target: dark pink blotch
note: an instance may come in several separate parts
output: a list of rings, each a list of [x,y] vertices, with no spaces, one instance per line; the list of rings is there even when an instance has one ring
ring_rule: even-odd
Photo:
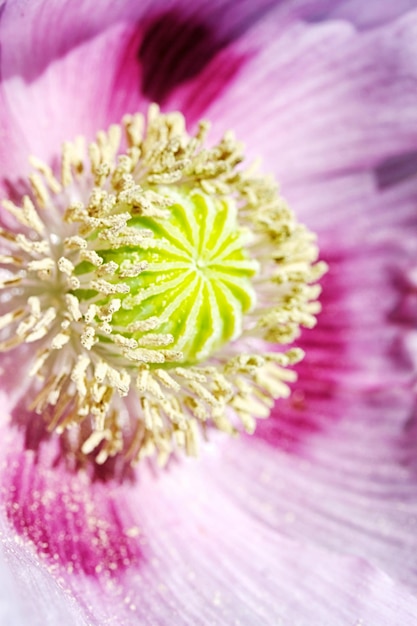
[[[176,9],[161,14],[149,21],[145,27],[138,51],[138,58],[141,68],[141,92],[150,100],[163,105],[169,101],[170,97],[177,88],[188,83],[185,97],[180,107],[189,123],[199,118],[207,107],[216,99],[233,79],[247,59],[247,55],[233,53],[229,45],[247,29],[247,23],[237,24],[234,30],[222,33],[218,31],[212,18],[204,20],[204,16],[184,15]],[[212,64],[214,69],[206,74]],[[228,48],[226,58],[223,52]],[[215,63],[219,57],[221,62]]]

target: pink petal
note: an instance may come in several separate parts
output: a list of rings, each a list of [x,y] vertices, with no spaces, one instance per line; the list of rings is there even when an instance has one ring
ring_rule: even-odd
[[[305,441],[302,450],[292,456],[262,440],[243,441],[226,449],[221,464],[224,469],[222,477],[216,476],[218,486],[259,521],[299,541],[312,542],[340,552],[347,551],[381,568],[394,578],[416,589],[415,562],[416,538],[413,524],[417,514],[417,495],[413,463],[414,451],[406,425],[413,409],[412,399],[396,391],[352,394],[348,389],[340,389],[330,400],[340,419],[328,423],[323,431]],[[320,411],[320,405],[310,398],[308,408],[311,412]]]
[[[227,47],[206,65],[200,82],[195,76],[173,96],[192,110],[194,93],[217,120],[236,127],[262,151],[295,198],[302,181],[306,201],[300,196],[301,210],[315,220],[324,205],[321,227],[324,254],[332,263],[325,323],[310,335],[312,361],[301,373],[314,388],[302,412],[312,414],[317,435],[302,440],[296,455],[287,455],[267,437],[231,442],[208,450],[203,461],[172,466],[158,480],[145,468],[140,471],[139,484],[90,483],[85,476],[66,474],[60,466],[51,468],[53,448],[47,448],[36,458],[33,451],[22,452],[22,438],[11,432],[2,450],[11,449],[2,481],[2,497],[9,522],[20,536],[13,535],[3,522],[3,548],[19,593],[22,612],[45,624],[67,623],[86,624],[207,624],[330,624],[413,624],[417,615],[416,601],[397,580],[414,586],[416,497],[413,465],[414,451],[405,425],[413,409],[413,395],[387,386],[393,381],[405,387],[407,368],[386,354],[396,332],[383,321],[395,302],[395,290],[387,285],[384,270],[386,241],[373,243],[365,254],[354,238],[359,231],[365,238],[366,222],[343,233],[345,240],[332,239],[342,226],[339,206],[359,218],[361,197],[356,187],[350,197],[349,186],[357,183],[369,191],[370,176],[349,178],[350,172],[380,164],[381,159],[414,147],[414,87],[403,78],[414,28],[410,17],[398,24],[358,37],[345,25],[292,26],[260,54],[263,33],[273,38],[268,26],[232,49],[236,59],[251,43],[254,61],[240,64],[230,79],[219,81],[226,100],[215,104],[204,83],[230,52]],[[121,24],[57,55],[54,65],[45,65],[28,92],[17,75],[6,80],[2,97],[17,125],[3,122],[14,151],[6,169],[12,177],[23,174],[19,145],[48,158],[61,138],[80,128],[89,135],[109,113],[140,105],[139,96],[128,89],[140,67],[133,63],[137,31]],[[121,100],[112,103],[112,80],[119,80],[115,69],[103,78],[103,93],[93,89],[88,107],[68,95],[93,85],[80,74],[84,59],[101,79],[102,57],[116,59],[123,70],[117,90]],[[376,214],[387,230],[393,227],[388,217],[404,190],[388,190],[384,209]],[[42,118],[48,110],[52,126],[48,146],[41,143],[45,127],[34,132],[30,106]],[[337,367],[337,340],[342,345],[349,372]],[[326,352],[325,338],[334,333],[333,319],[338,323],[336,345]],[[251,123],[255,109],[267,128]],[[98,118],[93,121],[85,114],[95,108]],[[329,176],[342,172],[345,178],[332,180]],[[386,393],[377,383],[387,383]],[[297,390],[304,390],[302,377]],[[387,84],[391,91],[384,101]]]
[[[247,144],[249,157],[262,156],[266,169],[272,169],[286,189],[289,184],[324,176],[333,176],[375,166],[384,158],[414,149],[417,139],[417,113],[414,105],[417,95],[416,67],[414,49],[417,25],[417,12],[408,13],[401,20],[359,34],[347,23],[338,21],[314,24],[286,22],[278,11],[215,59],[197,79],[172,96],[168,106],[183,108],[195,118],[194,109],[215,122],[215,133],[219,134],[230,128]],[[212,82],[227,60],[228,52],[235,58],[244,52],[250,60],[243,65],[221,97],[212,102]]]
[[[34,624],[54,625],[59,609],[63,615],[63,624],[172,624],[198,626],[211,623],[228,625],[236,623],[247,626],[257,623],[274,626],[280,622],[302,626],[317,624],[343,626],[360,622],[390,626],[397,617],[402,625],[412,624],[417,612],[417,601],[400,585],[362,560],[342,554],[338,556],[310,545],[302,538],[297,542],[277,533],[275,529],[247,516],[243,507],[234,505],[233,498],[209,478],[214,465],[223,472],[222,459],[214,447],[211,459],[173,464],[168,471],[156,477],[143,466],[137,485],[95,484],[76,492],[68,487],[78,481],[81,487],[85,479],[66,474],[58,467],[51,469],[45,454],[34,465],[32,453],[19,453],[15,437],[15,451],[8,456],[9,463],[20,463],[19,485],[44,487],[41,492],[27,490],[33,513],[26,504],[27,530],[37,528],[63,542],[73,542],[74,559],[84,556],[74,536],[82,533],[85,545],[93,544],[97,526],[103,530],[101,550],[105,547],[112,519],[108,514],[112,505],[118,518],[137,524],[140,533],[135,540],[148,557],[121,569],[112,570],[105,559],[103,570],[94,573],[80,569],[69,573],[60,558],[40,557],[44,553],[42,544],[24,534],[23,542],[2,524],[4,559],[11,571],[22,611],[31,612]],[[43,507],[49,497],[53,513],[53,503],[66,495],[66,512],[58,506],[55,517],[46,515],[35,518],[35,505]],[[80,501],[87,502],[90,497],[91,505],[88,519],[79,509]],[[71,516],[81,527],[72,530],[66,522]],[[238,482],[227,484],[230,489],[240,491]],[[225,478],[234,479],[228,468]]]
[[[7,178],[2,184],[6,193],[10,193],[10,187],[19,188],[21,183],[19,179],[29,173],[28,156],[32,154],[49,162],[56,156],[63,142],[81,134],[90,140],[98,130],[107,128],[110,123],[119,122],[124,114],[144,108],[149,99],[161,99],[178,83],[197,73],[217,51],[236,38],[269,9],[270,1],[244,3],[237,11],[230,0],[221,0],[201,5],[193,11],[186,2],[133,2],[128,0],[115,4],[106,0],[98,5],[85,0],[75,5],[65,0],[52,4],[37,0],[30,3],[19,1],[6,4],[1,15],[0,34],[2,46],[0,96],[0,128],[3,136],[0,151],[0,164]]]
[[[30,612],[25,610],[25,608],[22,604],[21,591],[26,583],[18,587],[12,569],[10,561],[7,554],[7,548],[5,548],[4,533],[2,533],[1,538],[2,542],[2,546],[0,550],[0,623],[9,626],[20,626],[23,624],[30,623]]]
[[[62,624],[62,626],[87,626],[87,622],[81,617],[82,611],[68,593],[62,587],[62,579],[60,584],[43,565],[23,548],[22,544],[11,539],[10,531],[2,526],[1,531],[0,579],[1,583],[0,594],[0,623],[9,626],[20,626],[27,624],[38,626]]]
[[[119,121],[124,113],[136,110],[140,103],[139,90],[132,87],[132,76],[138,80],[139,67],[133,56],[127,52],[136,49],[136,31],[132,26],[120,24],[114,26],[70,51],[46,66],[38,76],[29,82],[25,75],[15,74],[2,81],[0,88],[2,107],[1,121],[6,137],[0,149],[0,160],[3,164],[3,175],[6,174],[8,182],[14,184],[29,171],[28,156],[33,154],[49,162],[57,155],[63,142],[83,133],[90,140],[100,128],[106,128],[111,122]]]
[[[121,0],[115,3],[110,0],[103,0],[99,3],[89,0],[79,0],[76,5],[70,0],[60,0],[52,4],[45,0],[14,0],[3,7],[1,17],[1,37],[4,56],[2,79],[6,79],[15,74],[22,76],[28,81],[32,81],[45,70],[48,65],[62,57],[72,50],[122,22],[142,30],[167,16],[174,15],[184,21],[188,20],[192,23],[200,22],[217,31],[217,35],[221,40],[230,41],[246,30],[253,23],[274,6],[274,0],[248,0],[238,5],[231,0],[218,0],[204,1],[193,7],[185,0],[143,0],[139,3],[135,0]],[[173,32],[177,31],[173,23]],[[103,62],[103,69],[107,66]]]
[[[366,3],[361,0],[343,0],[339,3],[329,2],[329,12],[326,17],[331,17],[347,19],[361,27],[373,27],[384,22],[388,22],[409,11],[416,8],[417,4],[416,0],[401,0],[394,2],[390,0],[367,0]]]
[[[370,28],[383,23],[391,21],[409,11],[417,7],[417,0],[399,0],[394,3],[390,0],[367,0],[367,2],[362,2],[362,0],[294,0],[291,2],[285,2],[281,3],[280,12],[284,15],[290,14],[294,17],[298,17],[308,22],[317,22],[334,19],[341,19],[348,20],[360,28]]]
[[[321,208],[322,255],[331,262],[329,276],[324,280],[323,311],[315,329],[306,333],[300,344],[306,349],[306,359],[297,369],[300,376],[289,402],[278,402],[272,418],[259,426],[255,436],[224,447],[221,476],[213,469],[211,475],[219,487],[258,520],[300,541],[314,542],[333,550],[346,551],[363,559],[416,589],[417,585],[415,556],[417,545],[414,523],[417,518],[417,484],[415,478],[415,439],[416,429],[415,394],[412,385],[416,364],[406,354],[408,330],[415,327],[416,298],[414,289],[414,308],[407,311],[404,305],[407,271],[416,255],[417,220],[416,215],[417,178],[379,191],[369,174],[329,182],[306,186],[299,194],[319,220]]]

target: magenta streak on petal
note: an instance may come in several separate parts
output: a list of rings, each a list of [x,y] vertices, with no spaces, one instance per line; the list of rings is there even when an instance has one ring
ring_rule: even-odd
[[[417,387],[417,353],[416,349],[417,345],[417,275],[416,248],[414,247],[412,258],[397,267],[392,279],[397,288],[398,296],[397,301],[390,314],[389,318],[400,330],[399,340],[395,346],[397,353],[397,362],[401,356],[405,359],[408,366],[412,368],[413,373],[410,380],[412,386],[416,391]],[[417,423],[417,411],[415,411],[411,421],[413,425],[412,427],[415,431]]]
[[[144,561],[141,546],[143,542],[140,528],[129,517],[129,512],[120,494],[107,483],[91,482],[85,473],[72,473],[52,464],[52,459],[45,453],[36,456],[32,451],[11,454],[7,462],[8,471],[2,473],[2,499],[5,504],[7,518],[19,535],[33,544],[41,557],[50,565],[63,568],[67,571],[99,577],[111,577],[131,566],[136,566]],[[52,441],[43,448],[51,448]],[[126,487],[120,488],[120,492],[125,493]]]
[[[400,288],[400,294],[397,305],[394,309],[391,315],[392,320],[406,329],[415,329],[417,320],[417,284],[413,280],[413,273],[415,281],[415,267],[407,274],[397,276],[397,282]]]

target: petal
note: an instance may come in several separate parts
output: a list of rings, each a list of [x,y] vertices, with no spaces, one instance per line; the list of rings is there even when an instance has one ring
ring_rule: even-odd
[[[343,19],[352,22],[356,27],[363,28],[370,28],[393,20],[407,12],[417,7],[417,0],[399,0],[394,3],[389,0],[369,0],[365,3],[360,0],[295,0],[290,3],[282,3],[282,11],[285,15],[288,11],[292,16],[301,18],[309,22],[316,22],[333,19]]]
[[[82,0],[75,6],[68,0],[59,0],[52,4],[45,0],[36,0],[29,2],[25,0],[17,0],[4,4],[1,15],[2,69],[2,81],[16,74],[22,77],[29,83],[44,72],[48,65],[65,56],[69,52],[115,26],[120,22],[129,20],[133,23],[149,9],[149,3],[124,0],[116,4],[108,0],[104,0],[99,4],[86,0]]]
[[[64,0],[52,4],[38,0],[32,3],[18,1],[5,5],[1,14],[0,33],[2,52],[0,67],[0,126],[3,141],[0,147],[0,163],[7,179],[2,185],[6,194],[21,187],[21,179],[29,173],[28,156],[32,154],[50,163],[57,154],[62,143],[82,134],[90,141],[97,131],[121,120],[124,114],[145,108],[149,99],[162,99],[173,87],[199,71],[217,51],[236,38],[269,9],[271,1],[247,2],[237,12],[229,0],[203,4],[199,10],[190,12],[183,1],[167,6],[165,2],[139,3],[126,0],[116,5],[106,0],[98,6],[85,0],[75,7]]]
[[[231,127],[245,144],[250,158],[261,156],[268,170],[272,169],[284,186],[324,176],[328,177],[372,167],[384,159],[414,149],[417,138],[417,113],[414,105],[417,87],[414,47],[416,39],[417,12],[408,13],[403,18],[382,27],[359,33],[349,24],[339,21],[311,24],[284,21],[280,13],[276,12],[229,49],[223,51],[192,83],[177,92],[169,102],[170,107],[184,109],[194,121],[196,108],[215,123],[214,135],[218,135]],[[227,61],[227,54],[237,57],[243,53],[248,59],[214,103],[211,95],[212,83]]]
[[[416,209],[417,178],[413,173],[409,179],[403,166],[401,172],[402,180],[387,184],[386,172],[382,176],[384,181],[381,187],[381,171],[324,180],[291,188],[291,204],[298,208],[304,219],[318,230],[322,257],[328,261],[330,268],[329,274],[323,281],[322,311],[317,328],[305,335],[306,364],[301,364],[300,377],[304,372],[311,379],[307,364],[310,358],[321,364],[318,373],[331,371],[331,380],[339,380],[363,390],[382,386],[404,388],[410,383],[412,369],[402,345],[406,332],[415,326],[415,311],[412,307],[414,288],[411,273],[415,265],[417,225]]]
[[[59,566],[69,573],[82,573],[88,576],[96,576],[103,570],[116,574],[146,559],[140,545],[144,540],[134,542],[133,538],[141,534],[130,517],[130,511],[123,511],[114,498],[113,491],[100,481],[93,490],[86,472],[66,472],[61,463],[62,452],[53,439],[40,445],[34,436],[35,423],[22,430],[23,416],[19,415],[22,434],[9,433],[5,435],[9,447],[20,443],[21,449],[30,448],[20,454],[6,455],[7,470],[2,477],[2,497],[5,507],[6,517],[21,537],[35,545],[39,554],[49,565],[51,571],[57,571]],[[32,416],[33,423],[37,417]]]
[[[59,0],[52,4],[46,0],[15,0],[4,5],[1,14],[1,37],[3,58],[2,67],[2,80],[16,74],[23,76],[29,83],[44,71],[50,63],[64,56],[71,50],[92,39],[121,22],[128,23],[144,31],[146,26],[155,28],[155,22],[159,19],[164,21],[159,27],[163,27],[168,16],[180,17],[184,22],[187,18],[191,23],[198,21],[216,29],[219,40],[230,41],[237,37],[266,12],[274,6],[275,0],[248,0],[237,5],[231,0],[215,0],[204,2],[193,8],[184,0],[169,2],[165,0],[121,0],[115,3],[110,0],[102,0],[99,4],[91,0],[80,0],[76,5],[70,0]],[[172,23],[173,34],[183,36],[176,29]]]
[[[140,103],[139,90],[132,88],[132,75],[137,79],[139,67],[129,49],[135,49],[136,30],[131,26],[122,24],[114,26],[70,51],[47,66],[37,78],[31,82],[22,75],[17,74],[1,82],[0,95],[2,106],[1,122],[6,136],[0,152],[0,160],[3,164],[3,173],[12,184],[29,172],[28,157],[33,154],[50,163],[59,151],[63,142],[82,134],[91,140],[99,128],[107,128],[111,122],[120,121],[123,114],[137,109]]]
[[[297,454],[288,454],[265,440],[256,439],[241,442],[227,449],[222,462],[223,476],[216,476],[218,486],[258,520],[297,540],[320,545],[341,552],[345,551],[365,559],[416,590],[415,562],[416,542],[414,527],[417,511],[417,499],[415,479],[413,443],[406,425],[413,410],[412,400],[399,392],[378,392],[353,395],[347,391],[340,390],[331,398],[331,404],[338,420],[329,421],[321,431],[305,440],[302,448],[298,447]],[[320,411],[320,405],[310,398],[307,410]],[[326,412],[330,418],[331,410],[328,402]]]
[[[319,215],[319,205],[324,213],[321,223],[322,254],[330,263],[330,272],[324,282],[323,309],[316,328],[306,334],[300,342],[306,351],[305,361],[298,367],[299,378],[290,401],[277,403],[273,416],[259,427],[254,437],[224,447],[221,476],[212,470],[211,475],[219,487],[257,519],[298,540],[321,544],[327,548],[356,555],[416,589],[416,537],[414,526],[417,515],[417,484],[415,478],[415,441],[416,427],[415,392],[412,387],[415,364],[406,355],[403,344],[407,329],[415,325],[415,308],[407,311],[413,316],[406,321],[403,307],[404,283],[397,277],[415,258],[417,178],[380,191],[370,175],[329,182],[327,190],[323,184],[312,185],[299,192],[310,208],[317,203],[314,215]],[[315,196],[319,186],[324,194]]]
[[[343,0],[335,7],[334,3],[329,4],[329,12],[326,17],[333,17],[347,19],[359,26],[363,28],[373,27],[382,23],[393,20],[405,13],[417,7],[417,0],[399,0],[394,3],[390,0],[369,0],[365,3],[360,0]]]
[[[322,404],[312,402],[306,410],[340,417],[308,440],[299,456],[285,454],[264,438],[244,440],[216,449],[204,464],[171,465],[170,472],[157,480],[144,468],[138,486],[91,483],[85,475],[73,476],[51,466],[53,454],[22,452],[22,440],[4,442],[11,452],[2,484],[2,496],[10,522],[19,535],[17,540],[4,530],[9,561],[23,593],[22,607],[37,607],[40,623],[56,624],[58,611],[73,616],[72,623],[128,623],[228,624],[327,624],[343,626],[363,620],[372,624],[413,623],[417,614],[415,599],[397,582],[388,578],[377,566],[414,585],[414,543],[415,497],[411,464],[413,450],[404,430],[412,405],[412,397],[392,391],[371,390],[375,383],[370,375],[358,391],[354,377],[343,377],[337,370],[327,396]],[[326,248],[338,274],[350,277],[343,285],[348,305],[346,327],[352,331],[357,348],[351,348],[343,336],[347,357],[359,372],[370,372],[368,345],[360,326],[362,296],[368,294],[366,328],[372,328],[372,298],[384,294],[380,260],[374,249],[367,264],[366,252],[354,260],[346,259],[347,252],[357,250],[349,240],[342,247],[339,264],[335,246]],[[325,137],[324,148],[317,138],[320,131],[307,119],[307,141],[318,141],[318,164],[310,153],[300,152],[309,178],[324,178],[324,163],[336,148],[342,150],[347,137],[335,140]],[[335,164],[335,171],[372,166],[378,158],[366,144],[363,162],[351,156],[359,151],[355,142]],[[383,155],[407,149],[405,128],[413,118],[400,119],[398,144],[392,128],[381,143]],[[307,180],[285,162],[282,171],[287,183]],[[329,70],[323,82],[330,89],[341,75]],[[323,235],[330,242],[333,224],[323,219]],[[345,302],[334,298],[333,318],[338,318]],[[314,43],[305,47],[303,62],[318,51]],[[320,367],[316,367],[312,383],[320,387]],[[317,102],[310,112],[315,120],[322,106]],[[392,370],[378,360],[378,370],[390,374]],[[302,147],[302,132],[289,131]],[[276,155],[277,146],[266,145],[266,154]],[[291,97],[297,87],[287,74]],[[337,280],[328,284],[329,292],[338,291]],[[342,39],[351,37],[351,30],[339,30]],[[334,556],[327,547],[352,556]],[[363,106],[358,111],[367,115],[375,109]],[[323,35],[321,24],[308,32]],[[331,37],[321,40],[324,48],[334,41]],[[240,80],[246,70],[246,63],[236,74]],[[367,140],[366,129],[359,126],[359,135]],[[337,120],[350,121],[347,111]],[[101,36],[82,45],[94,45]],[[372,354],[382,355],[372,344]],[[332,90],[332,104],[339,102]],[[284,108],[292,104],[283,97]],[[361,54],[370,55],[366,45]],[[288,536],[278,536],[277,528]],[[314,541],[325,548],[309,545]],[[388,303],[394,302],[389,290]],[[319,388],[318,400],[324,400]]]
[[[362,560],[345,555],[336,555],[310,545],[281,536],[268,526],[248,517],[240,506],[235,507],[232,498],[209,479],[212,462],[199,461],[172,465],[169,471],[156,477],[144,467],[138,485],[86,484],[85,479],[67,474],[58,467],[52,469],[45,454],[36,461],[27,453],[19,453],[16,448],[8,458],[20,467],[15,476],[20,484],[33,487],[27,491],[26,514],[27,528],[43,528],[56,543],[72,541],[74,556],[82,558],[84,554],[74,536],[83,535],[87,550],[93,549],[96,528],[102,531],[102,548],[107,546],[110,519],[105,512],[112,505],[118,519],[133,519],[141,530],[136,538],[148,558],[114,571],[110,561],[103,560],[103,570],[92,572],[82,568],[71,571],[60,559],[46,557],[38,538],[31,538],[35,545],[17,537],[2,524],[5,559],[12,572],[22,608],[31,610],[36,624],[55,624],[58,610],[68,619],[68,624],[172,624],[198,626],[210,623],[229,625],[235,623],[247,626],[257,623],[274,626],[280,622],[302,626],[325,624],[339,626],[359,622],[389,625],[397,618],[405,625],[411,624],[417,610],[417,601],[400,585]],[[76,527],[60,526],[61,508],[56,509],[56,517],[36,513],[48,497],[54,512],[53,503],[66,494],[66,518],[73,518]],[[79,504],[91,500],[88,519],[80,511]],[[213,448],[212,461],[217,464],[221,459]],[[80,485],[79,492],[67,488],[76,482]],[[12,505],[14,494],[7,492],[8,502]],[[35,485],[45,488],[37,493]],[[100,494],[105,502],[100,506]]]
[[[324,278],[322,299],[323,311],[319,318],[318,328],[306,334],[306,339],[316,336],[319,328],[329,326],[328,340],[334,326],[338,340],[342,340],[351,356],[348,360],[350,368],[355,361],[358,374],[353,383],[371,389],[378,379],[380,385],[398,383],[399,375],[407,370],[394,349],[395,337],[401,335],[403,324],[396,319],[394,313],[406,289],[407,275],[415,257],[416,217],[417,177],[381,188],[379,171],[307,183],[290,189],[290,204],[297,209],[302,219],[317,230],[322,257],[330,264],[329,276]],[[328,360],[337,365],[338,361],[334,358]],[[380,366],[386,367],[385,375]],[[371,366],[368,359],[373,358]]]
[[[15,540],[11,539],[10,531],[1,525],[0,572],[0,623],[9,626],[21,626],[26,623],[35,626],[62,624],[62,626],[88,626],[89,622],[82,617],[82,610],[62,586],[39,561],[27,552],[24,547]]]
[[[237,4],[230,0],[217,0],[213,2],[200,3],[192,9],[187,1],[176,1],[171,5],[161,2],[154,14],[150,14],[141,26],[143,33],[138,51],[138,56],[143,68],[141,87],[143,94],[151,100],[163,104],[169,97],[172,90],[182,84],[197,78],[211,60],[225,48],[238,39],[274,8],[277,0],[263,0],[256,2],[252,0]],[[231,69],[229,76],[234,73]]]
[[[20,626],[26,623],[31,623],[30,615],[30,611],[26,611],[21,599],[20,591],[7,555],[7,548],[5,547],[4,534],[1,535],[2,546],[0,550],[0,623],[12,626]],[[25,582],[20,588],[24,587]]]

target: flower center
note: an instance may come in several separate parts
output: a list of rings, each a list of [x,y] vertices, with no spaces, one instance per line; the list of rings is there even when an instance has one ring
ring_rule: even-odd
[[[153,236],[145,247],[126,246],[118,249],[100,250],[100,256],[106,264],[113,263],[129,274],[132,267],[139,267],[143,270],[136,276],[124,276],[124,283],[130,290],[120,296],[122,306],[113,315],[113,325],[118,327],[121,334],[138,342],[147,340],[141,327],[148,318],[156,315],[155,329],[171,349],[183,354],[181,360],[188,363],[200,362],[229,340],[238,338],[242,330],[243,316],[255,303],[255,293],[250,280],[257,270],[257,263],[249,258],[244,246],[244,238],[238,226],[236,205],[233,199],[212,199],[200,190],[183,188],[174,192],[166,188],[158,191],[172,204],[167,215],[163,217],[136,217],[128,223],[139,231],[149,230]]]
[[[243,159],[241,148],[229,132],[214,148],[204,148],[207,125],[201,122],[194,137],[187,134],[181,114],[163,115],[152,105],[146,125],[141,115],[126,118],[121,126],[112,126],[107,133],[100,132],[86,153],[83,141],[63,145],[60,174],[33,158],[36,171],[30,178],[31,194],[24,197],[20,207],[6,199],[3,203],[15,223],[0,230],[0,262],[3,268],[0,296],[0,350],[7,351],[28,343],[36,345],[30,372],[33,377],[25,394],[30,409],[44,416],[49,429],[64,435],[72,428],[71,445],[75,453],[92,454],[99,464],[120,452],[131,462],[156,452],[162,463],[176,447],[195,455],[200,432],[215,428],[234,434],[240,426],[252,433],[256,417],[267,417],[275,399],[290,393],[286,382],[294,379],[294,372],[285,368],[301,357],[299,349],[281,347],[297,338],[300,326],[314,325],[319,287],[313,284],[326,268],[318,262],[314,237],[297,222],[270,179],[238,167]]]

